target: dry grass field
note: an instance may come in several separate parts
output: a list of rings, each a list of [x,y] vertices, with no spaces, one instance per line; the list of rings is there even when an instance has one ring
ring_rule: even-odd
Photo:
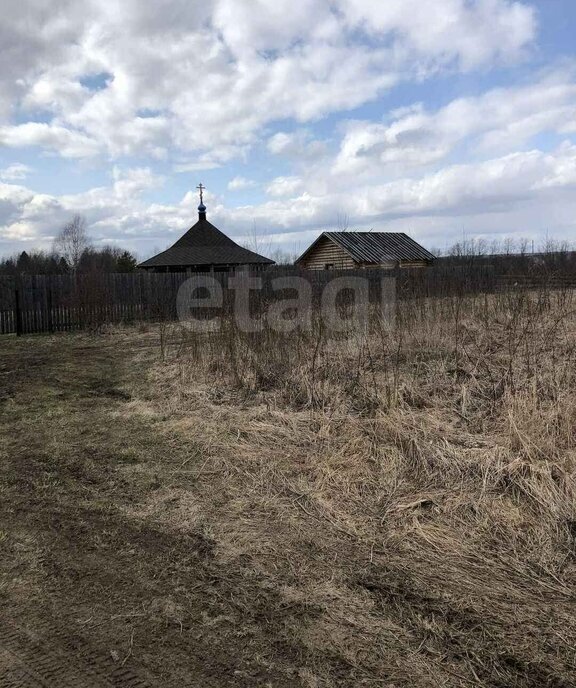
[[[197,335],[166,326],[73,335],[3,338],[0,353],[0,655],[0,685],[94,686],[98,685],[301,687],[576,686],[576,336],[575,298],[571,292],[515,293],[404,304],[392,331],[374,319],[369,331],[330,338],[321,328],[287,337],[268,332],[247,336],[228,326],[221,334]],[[39,656],[51,656],[55,679],[36,683],[16,676],[43,672]]]

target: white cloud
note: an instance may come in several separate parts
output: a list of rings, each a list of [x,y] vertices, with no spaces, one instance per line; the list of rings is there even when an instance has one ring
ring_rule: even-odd
[[[95,155],[101,150],[98,142],[82,133],[62,126],[44,123],[30,122],[14,126],[0,126],[0,143],[5,146],[15,148],[34,146],[39,146],[56,152],[64,158],[80,158]]]
[[[264,125],[290,117],[302,123],[365,103],[403,79],[417,79],[443,68],[464,70],[516,58],[535,36],[534,12],[526,5],[508,0],[438,0],[428,4],[415,0],[388,0],[377,4],[370,0],[300,0],[256,0],[248,4],[230,0],[203,1],[173,0],[159,8],[136,0],[62,0],[56,13],[48,0],[8,0],[0,33],[4,51],[0,63],[0,121],[4,117],[1,139],[8,146],[36,145],[72,157],[93,156],[105,152],[114,157],[133,155],[167,156],[170,150],[211,152],[228,147],[230,155],[239,155],[261,135]],[[98,89],[85,86],[84,77],[106,75]],[[10,127],[9,114],[18,110],[20,123],[28,113],[31,121]],[[42,110],[44,122],[34,122],[37,110]],[[209,160],[222,163],[222,153]]]
[[[197,156],[193,159],[188,160],[184,159],[180,160],[173,165],[173,170],[178,173],[216,169],[220,168],[227,162],[235,158],[246,158],[248,150],[246,146],[234,144],[223,144],[221,145],[214,145],[209,152]]]
[[[454,165],[420,178],[403,178],[388,183],[367,185],[352,194],[343,194],[338,191],[314,195],[307,191],[294,198],[275,198],[260,204],[226,208],[214,195],[208,204],[211,221],[234,237],[247,235],[255,222],[269,233],[278,235],[275,243],[287,242],[301,249],[314,231],[334,227],[339,213],[347,213],[352,229],[372,228],[405,231],[417,230],[417,236],[428,244],[447,245],[459,236],[462,230],[533,236],[544,228],[557,229],[556,237],[573,238],[576,212],[576,145],[566,142],[550,154],[535,150],[506,155],[478,163]],[[55,230],[74,212],[86,214],[92,235],[99,241],[110,241],[140,250],[141,256],[154,246],[167,246],[195,221],[196,192],[189,191],[178,204],[170,205],[146,202],[146,191],[162,185],[163,179],[145,168],[114,171],[111,186],[95,188],[80,194],[57,196],[38,194],[22,186],[0,183],[0,243],[22,248],[22,241],[34,241],[36,245],[49,246]]]
[[[156,174],[148,167],[124,169],[117,166],[113,169],[112,175],[114,182],[113,186],[114,194],[117,198],[127,200],[148,190],[161,188],[165,181],[164,177]]]
[[[232,191],[238,191],[257,186],[256,181],[248,179],[241,176],[236,176],[227,184],[227,188]]]
[[[501,224],[494,231],[507,223],[509,231],[515,230],[514,217],[528,207],[539,206],[541,214],[559,215],[564,210],[564,218],[569,217],[568,208],[576,210],[576,145],[565,143],[550,154],[535,150],[511,154],[482,162],[454,165],[420,178],[402,178],[386,183],[373,183],[356,189],[350,195],[337,191],[315,195],[305,192],[296,198],[271,200],[259,205],[247,206],[226,212],[226,216],[240,226],[256,220],[260,224],[293,232],[306,230],[310,227],[327,227],[335,225],[339,214],[344,213],[349,216],[351,228],[373,227],[384,229],[392,222],[418,222],[421,227],[426,225],[419,218],[436,225],[439,217],[444,228],[444,238],[449,239],[462,231],[473,218],[484,218],[488,232],[494,216],[499,214]],[[525,234],[541,230],[539,216],[525,218],[519,231]],[[574,220],[564,219],[565,231],[574,230]]]
[[[285,177],[280,176],[273,179],[271,183],[267,186],[266,191],[267,194],[275,197],[292,196],[296,193],[301,190],[303,184],[301,178],[293,176]]]
[[[542,132],[566,133],[576,130],[576,83],[573,70],[563,70],[546,76],[535,83],[526,86],[493,89],[477,97],[459,98],[435,112],[427,112],[422,105],[401,110],[392,121],[385,123],[357,121],[348,123],[334,167],[334,172],[354,174],[372,171],[387,166],[396,171],[399,167],[422,166],[438,161],[450,154],[456,146],[464,142],[470,147],[484,151],[501,152],[512,150],[525,144],[532,137]]]
[[[576,187],[576,146],[566,141],[559,149],[560,154],[552,166],[548,165],[541,179],[535,182],[533,189],[535,190],[550,189],[566,187]]]
[[[212,161],[197,161],[193,162],[182,162],[174,164],[173,168],[174,172],[179,173],[184,173],[188,172],[208,170],[220,168],[222,164]]]
[[[20,163],[14,163],[3,169],[0,169],[0,180],[8,182],[23,180],[27,178],[27,177],[33,170],[30,166]]]
[[[326,142],[314,139],[311,132],[306,129],[299,129],[293,132],[286,132],[280,131],[271,136],[267,141],[267,148],[269,152],[275,155],[281,155],[291,159],[307,163],[313,160],[317,160],[323,157],[327,154],[327,147]]]
[[[487,214],[534,198],[545,182],[547,187],[559,190],[568,189],[572,192],[575,181],[576,146],[566,143],[553,153],[547,154],[537,150],[510,154],[506,156],[477,163],[454,165],[418,180],[402,179],[382,185],[367,188],[353,199],[352,206],[356,214],[379,217],[391,217],[403,215],[443,214],[448,215]]]
[[[384,3],[371,0],[343,0],[342,5],[348,21],[375,36],[394,34],[402,36],[405,49],[414,51],[425,58],[431,58],[441,62],[457,61],[462,69],[470,69],[497,59],[517,57],[533,37],[536,29],[535,13],[532,8],[520,2],[493,0],[477,0],[471,3],[464,0],[437,0],[433,2],[423,2],[419,0],[388,0]]]
[[[122,169],[116,166],[111,174],[112,182],[109,186],[93,188],[85,192],[58,196],[37,193],[20,185],[0,183],[0,246],[11,240],[21,240],[32,241],[38,246],[49,247],[56,231],[73,213],[80,213],[85,215],[96,239],[114,241],[118,238],[113,229],[120,217],[129,218],[130,225],[137,231],[140,219],[137,215],[138,208],[145,207],[141,197],[146,191],[159,188],[164,182],[163,177],[156,175],[148,168],[138,168]],[[147,222],[154,221],[150,217]]]

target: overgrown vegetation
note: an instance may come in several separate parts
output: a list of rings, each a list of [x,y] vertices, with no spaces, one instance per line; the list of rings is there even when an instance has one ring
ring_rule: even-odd
[[[576,669],[574,606],[576,407],[573,394],[576,366],[574,300],[572,292],[511,290],[505,294],[401,303],[394,328],[388,328],[376,317],[368,330],[333,339],[321,327],[287,337],[270,331],[245,336],[231,325],[220,334],[184,337],[155,372],[173,423],[187,433],[196,427],[190,417],[202,418],[203,430],[218,448],[205,466],[221,506],[214,536],[234,561],[246,560],[290,600],[303,603],[315,613],[296,626],[288,624],[292,639],[304,650],[309,662],[301,678],[303,685],[359,685],[380,680],[386,685],[570,685]],[[336,658],[348,668],[339,677],[328,657]]]
[[[404,300],[391,327],[375,314],[368,328],[332,336],[317,321],[311,331],[242,333],[229,321],[220,332],[199,335],[166,323],[157,331],[115,331],[96,339],[79,335],[46,339],[25,338],[4,352],[3,371],[9,384],[4,395],[2,432],[11,439],[2,457],[4,477],[1,518],[5,607],[21,619],[55,618],[88,641],[106,647],[148,676],[153,686],[351,686],[571,686],[576,672],[575,560],[576,364],[575,294],[566,290],[516,290],[500,294]],[[41,386],[31,370],[42,370]]]

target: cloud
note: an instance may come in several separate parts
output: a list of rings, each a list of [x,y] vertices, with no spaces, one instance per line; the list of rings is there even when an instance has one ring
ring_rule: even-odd
[[[269,195],[279,197],[288,196],[292,196],[299,191],[300,191],[303,185],[302,180],[298,177],[292,176],[288,177],[284,177],[276,177],[267,187],[265,192]]]
[[[80,213],[86,216],[96,240],[115,241],[113,229],[121,217],[128,218],[130,224],[136,231],[138,227],[137,210],[143,206],[142,197],[145,192],[159,188],[164,182],[163,177],[155,174],[148,168],[126,168],[114,167],[111,177],[111,182],[109,186],[93,188],[85,192],[58,196],[38,193],[21,185],[0,183],[0,246],[14,240],[23,241],[32,241],[36,244],[48,248],[57,230],[72,214]]]
[[[118,198],[127,200],[148,190],[161,188],[164,184],[165,180],[163,176],[153,173],[149,167],[144,167],[124,169],[117,166],[113,170],[112,175],[114,182],[113,187],[114,195]]]
[[[307,163],[313,160],[317,160],[323,157],[327,154],[327,145],[325,141],[315,140],[311,132],[307,129],[299,129],[292,132],[286,132],[280,131],[268,138],[266,145],[269,152],[275,155],[280,155],[290,159]]]
[[[26,179],[29,174],[33,172],[33,170],[30,166],[20,163],[14,163],[3,169],[0,169],[0,180],[9,182],[22,180]]]
[[[477,0],[471,3],[464,0],[438,0],[432,3],[424,3],[419,0],[388,0],[384,3],[371,0],[344,0],[341,4],[348,21],[376,37],[390,35],[402,36],[400,45],[422,57],[442,63],[456,61],[461,69],[467,70],[501,59],[513,59],[518,57],[536,34],[536,18],[534,9],[520,2],[493,0]]]
[[[358,121],[348,123],[334,167],[334,173],[359,174],[387,166],[392,169],[429,165],[446,157],[459,145],[465,143],[469,148],[486,152],[500,152],[509,151],[524,145],[534,136],[542,132],[567,133],[576,130],[576,82],[573,68],[546,75],[534,83],[522,86],[493,89],[477,97],[458,98],[434,112],[426,111],[422,104],[402,109],[391,121],[385,123]]]
[[[442,0],[426,4],[416,0],[387,0],[386,4],[363,0],[313,0],[240,3],[235,0],[213,0],[202,3],[174,0],[159,7],[134,0],[100,0],[62,1],[56,13],[48,0],[9,0],[0,34],[4,50],[0,63],[0,114],[2,142],[9,146],[35,145],[71,157],[149,155],[161,159],[174,150],[207,153],[228,148],[231,155],[238,156],[258,139],[266,125],[289,118],[308,123],[335,111],[358,107],[403,80],[419,79],[443,69],[468,70],[518,58],[535,37],[535,14],[529,6],[508,0]],[[221,154],[208,158],[215,163],[224,161]],[[18,113],[18,125],[11,122],[11,114]]]
[[[481,162],[453,165],[419,178],[406,177],[389,182],[366,185],[353,194],[343,194],[337,191],[321,194],[302,192],[296,197],[276,197],[262,203],[237,207],[225,206],[213,196],[209,205],[210,220],[234,237],[248,235],[255,221],[269,233],[275,243],[288,242],[287,248],[302,247],[313,233],[335,226],[339,212],[348,214],[351,229],[382,229],[408,231],[417,228],[419,238],[442,245],[448,244],[461,234],[462,228],[482,230],[483,234],[500,233],[533,236],[544,227],[559,227],[567,239],[573,236],[573,218],[576,211],[576,145],[566,142],[550,153],[534,150],[510,154]],[[178,204],[149,203],[146,199],[147,191],[158,188],[164,180],[145,168],[116,168],[109,186],[95,188],[79,194],[56,196],[40,194],[17,184],[0,184],[0,243],[21,248],[27,241],[48,247],[56,230],[73,213],[80,212],[88,218],[90,232],[97,241],[118,243],[146,254],[154,246],[166,246],[180,236],[195,220],[196,193],[189,191]]]
[[[384,218],[405,215],[443,214],[448,215],[488,214],[532,199],[545,187],[572,191],[576,180],[576,146],[566,142],[551,154],[536,150],[517,153],[477,163],[453,165],[417,180],[405,179],[367,188],[353,200],[352,205],[355,214]]]
[[[210,170],[220,168],[222,164],[212,161],[198,161],[194,162],[183,162],[174,164],[173,168],[174,172],[179,173],[183,173],[197,171]]]
[[[232,191],[237,191],[255,187],[258,184],[253,180],[248,179],[241,176],[236,176],[227,184],[227,188]]]
[[[402,220],[413,222],[422,217],[436,224],[438,218],[443,218],[445,239],[458,234],[471,218],[483,218],[488,227],[496,214],[501,215],[501,223],[508,222],[508,232],[516,231],[513,218],[524,208],[539,204],[540,212],[551,215],[576,206],[576,145],[566,142],[550,153],[534,150],[510,154],[481,162],[453,165],[419,178],[404,177],[390,182],[369,184],[357,189],[351,194],[343,194],[338,191],[315,195],[305,192],[295,198],[271,200],[258,205],[246,206],[229,212],[236,225],[256,221],[271,228],[282,228],[294,232],[307,230],[311,227],[327,227],[335,225],[339,214],[343,213],[350,217],[350,228],[386,228],[390,223]],[[527,217],[521,230],[527,233],[538,231],[540,219]]]
[[[22,248],[21,242],[33,241],[36,245],[41,242],[50,224],[58,215],[61,205],[58,200],[42,194],[38,194],[20,185],[0,183],[0,246],[5,245]]]
[[[193,159],[189,160],[180,160],[173,165],[173,170],[178,173],[216,169],[220,168],[227,162],[235,158],[246,158],[248,150],[246,146],[234,144],[226,145],[213,146],[209,152],[199,155]]]
[[[66,158],[79,158],[96,155],[101,149],[98,142],[80,132],[61,126],[36,122],[30,122],[14,126],[0,126],[0,144],[13,148],[19,148],[33,146],[37,146],[54,151]]]

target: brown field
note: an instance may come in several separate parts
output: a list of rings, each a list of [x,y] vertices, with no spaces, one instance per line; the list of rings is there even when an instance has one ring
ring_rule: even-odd
[[[576,686],[576,398],[576,300],[571,292],[517,293],[404,304],[393,332],[374,322],[369,332],[330,339],[319,327],[309,334],[243,336],[229,326],[221,335],[195,336],[168,325],[72,335],[3,338],[0,343],[0,686],[251,686],[325,688],[349,686]]]

